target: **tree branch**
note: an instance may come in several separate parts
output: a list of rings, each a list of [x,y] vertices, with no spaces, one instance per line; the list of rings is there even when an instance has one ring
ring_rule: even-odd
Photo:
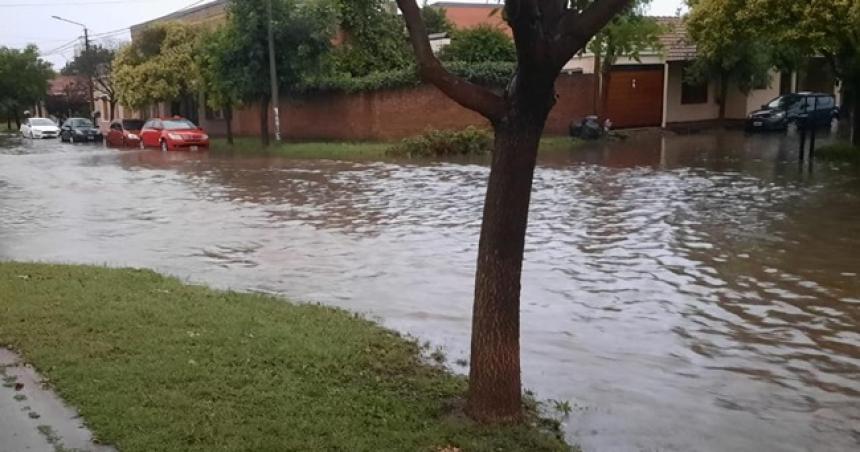
[[[453,100],[462,106],[479,113],[493,122],[501,119],[505,111],[505,100],[500,96],[485,88],[467,81],[452,74],[445,69],[433,53],[425,26],[421,17],[420,10],[415,0],[396,0],[406,22],[418,66],[419,75],[422,80],[435,86]]]
[[[575,9],[569,9],[559,23],[557,42],[557,60],[564,64],[577,52],[586,46],[590,39],[596,34],[616,15],[632,4],[634,0],[595,0],[592,4],[581,12]]]

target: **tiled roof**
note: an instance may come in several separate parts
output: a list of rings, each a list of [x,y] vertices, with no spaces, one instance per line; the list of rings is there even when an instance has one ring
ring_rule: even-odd
[[[179,20],[187,16],[198,12],[204,10],[215,8],[220,11],[227,7],[227,0],[215,0],[194,7],[182,9],[166,15],[144,22],[131,26],[132,31],[144,28],[149,25],[156,22]]]
[[[684,61],[696,58],[696,46],[688,36],[686,28],[683,18],[679,17],[654,17],[661,26],[665,27],[667,31],[662,34],[659,38],[667,61]]]

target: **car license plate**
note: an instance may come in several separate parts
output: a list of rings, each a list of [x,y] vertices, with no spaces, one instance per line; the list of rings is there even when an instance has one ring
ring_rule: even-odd
[[[759,127],[763,126],[763,122],[761,121],[754,121],[753,124],[754,127]]]
[[[190,146],[190,150],[193,151],[198,151],[198,146]]]

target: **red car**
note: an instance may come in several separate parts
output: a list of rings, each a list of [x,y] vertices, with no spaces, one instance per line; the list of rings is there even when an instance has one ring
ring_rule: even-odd
[[[138,119],[122,119],[124,120],[111,122],[108,133],[105,136],[105,142],[107,146],[114,147],[135,147],[139,146],[140,140],[140,133],[145,121]]]
[[[162,151],[187,150],[191,151],[206,150],[209,146],[209,137],[203,130],[187,119],[179,117],[150,119],[146,122],[140,132],[140,148],[144,149],[148,147],[160,147]]]

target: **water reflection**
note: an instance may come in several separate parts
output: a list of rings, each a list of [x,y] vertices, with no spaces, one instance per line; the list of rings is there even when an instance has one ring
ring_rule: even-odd
[[[654,134],[543,156],[536,176],[523,282],[523,351],[525,384],[544,397],[569,400],[577,407],[567,424],[567,432],[588,451],[667,450],[683,451],[850,450],[858,448],[860,403],[860,174],[848,168],[818,165],[812,173],[797,170],[796,137],[782,134],[748,136],[733,132],[677,136]],[[446,347],[452,360],[466,357],[475,254],[487,168],[479,162],[442,163],[302,161],[263,156],[112,151],[91,147],[26,142],[4,147],[0,158],[0,258],[104,263],[150,267],[219,286],[286,294],[297,299],[321,301],[364,312]]]

